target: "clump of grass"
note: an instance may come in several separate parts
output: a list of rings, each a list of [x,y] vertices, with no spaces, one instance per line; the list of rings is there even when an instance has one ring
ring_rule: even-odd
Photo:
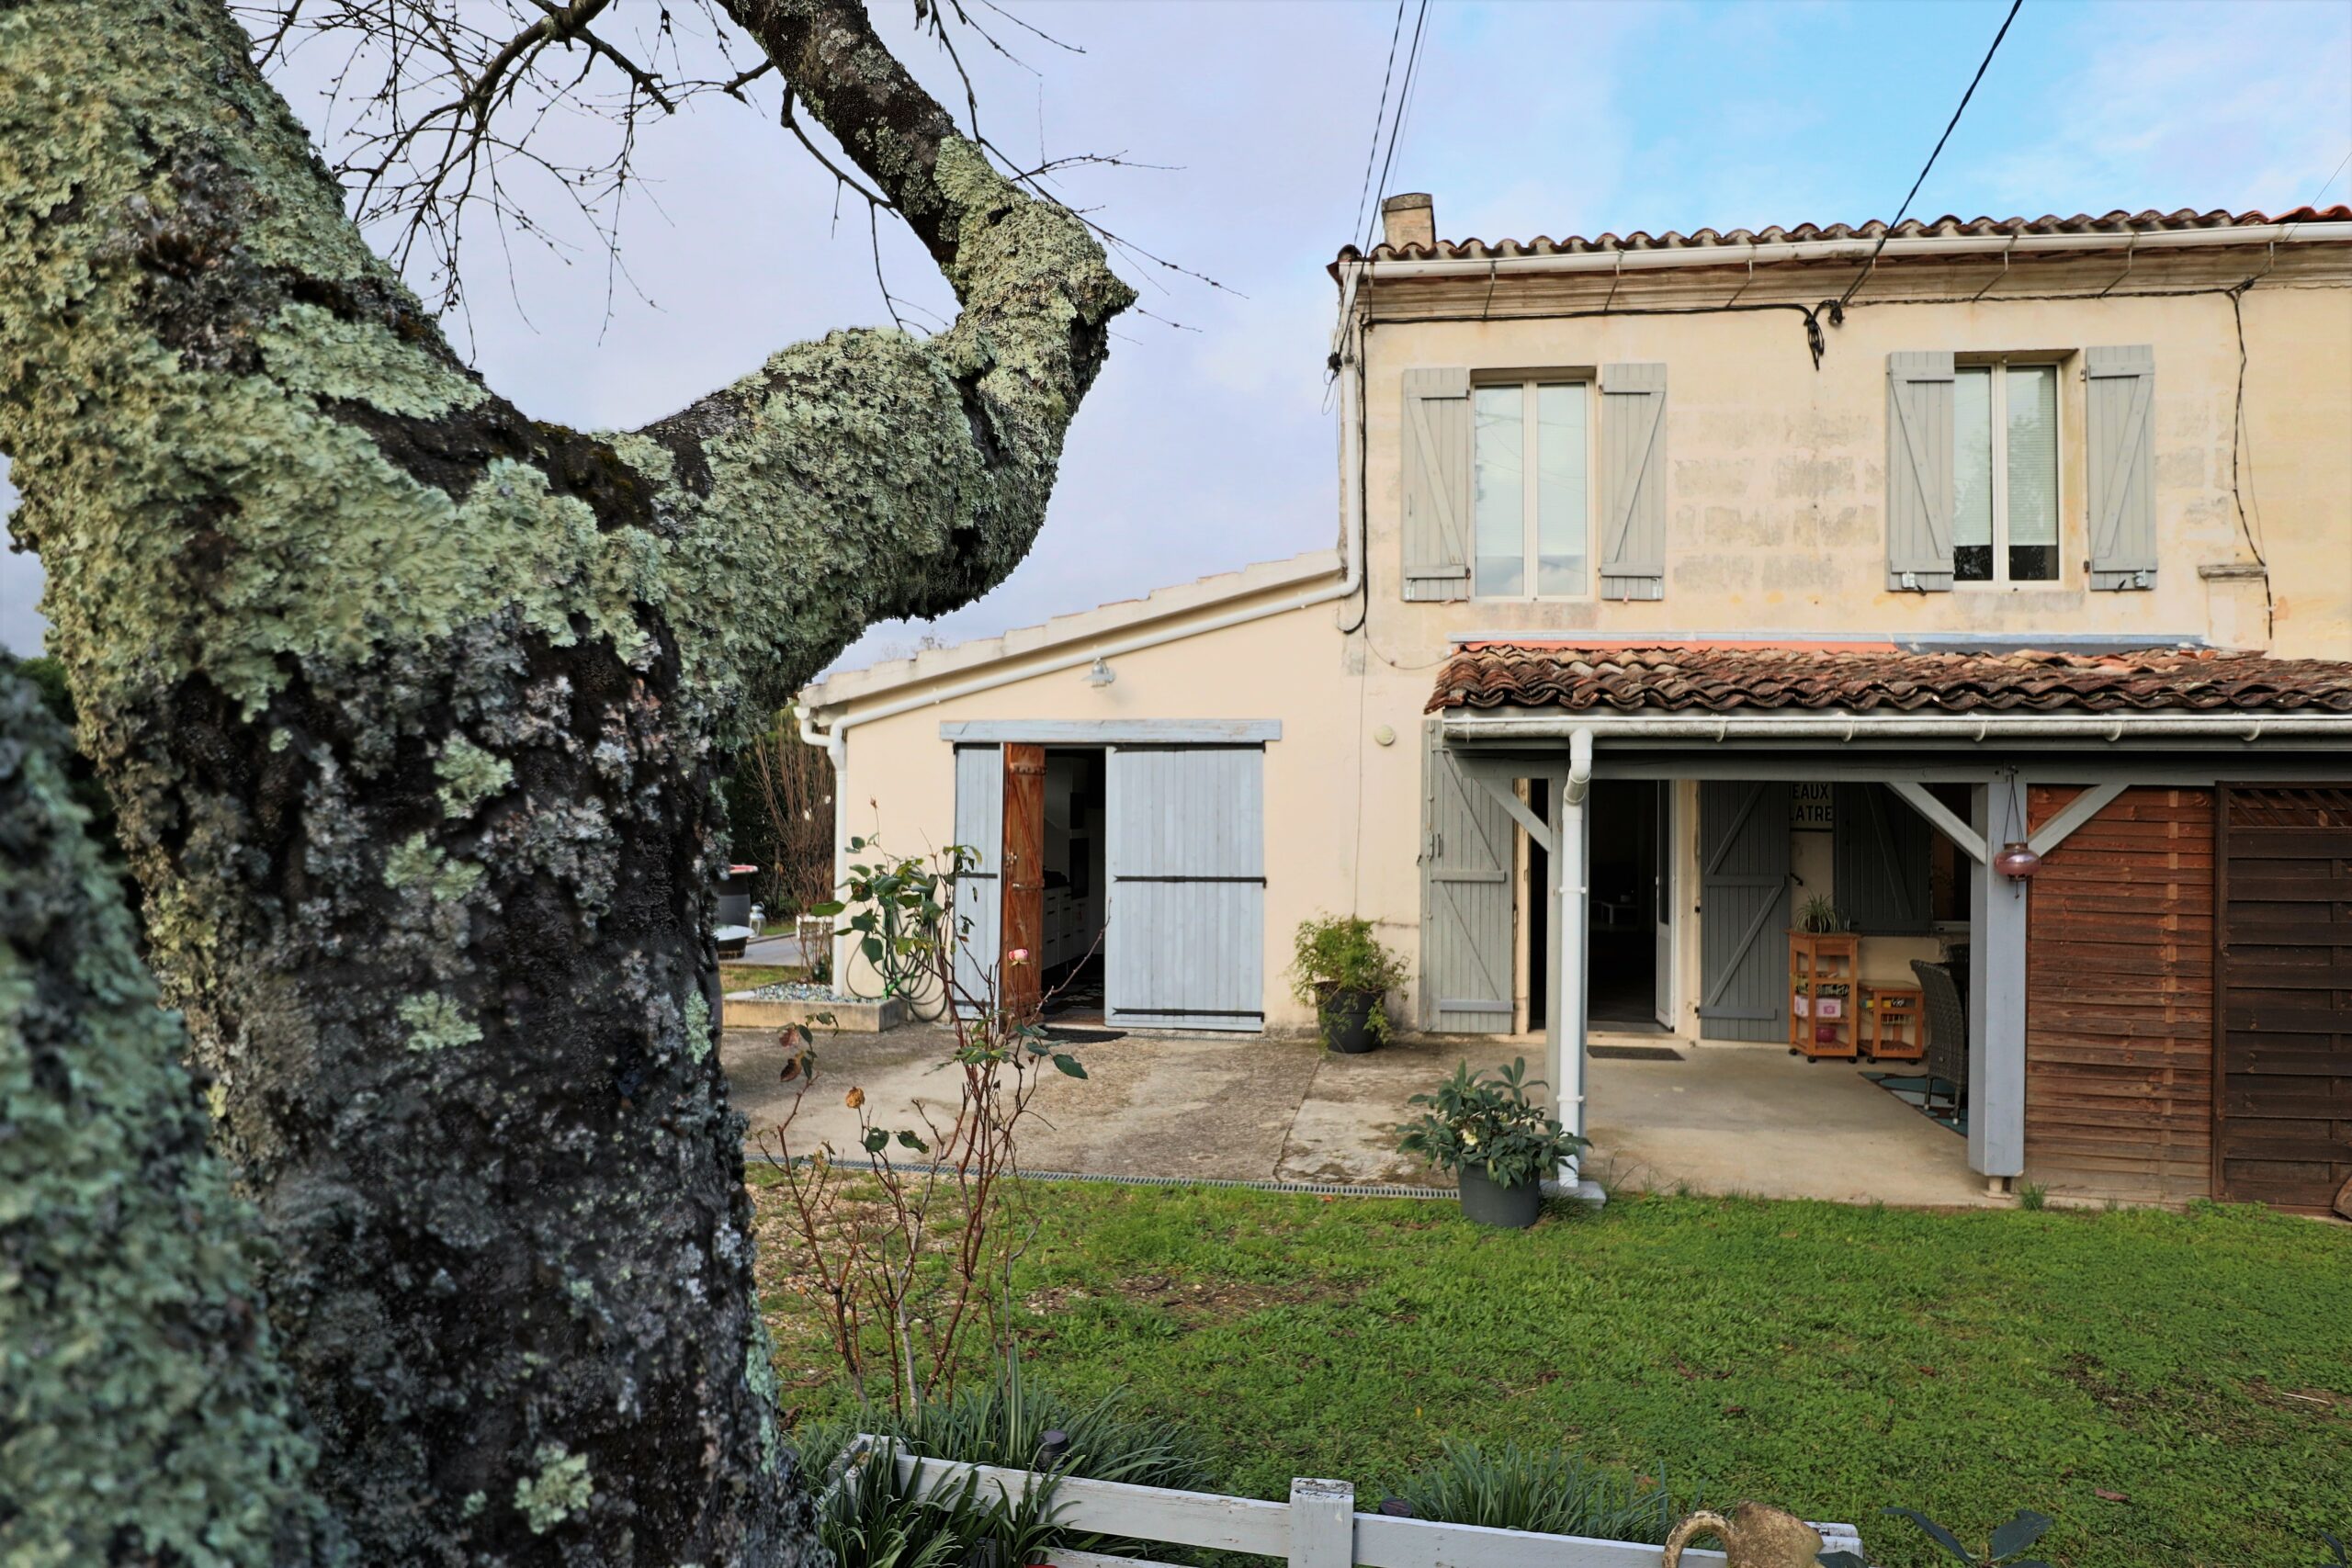
[[[898,1472],[899,1444],[887,1440],[872,1450],[847,1474],[831,1475],[818,1509],[818,1537],[842,1568],[959,1568],[979,1562],[1023,1563],[1037,1561],[1054,1541],[1053,1520],[1059,1511],[1052,1478],[1015,1497],[981,1485],[979,1475],[969,1472],[959,1481],[925,1492],[925,1464],[918,1459],[905,1477]]]
[[[1702,1504],[1698,1489],[1679,1499],[1657,1471],[1658,1479],[1638,1478],[1561,1450],[1523,1450],[1512,1443],[1490,1450],[1475,1443],[1447,1441],[1437,1461],[1403,1481],[1396,1493],[1419,1517],[1489,1528],[1662,1544],[1677,1521]]]
[[[2025,1211],[2038,1212],[2046,1208],[2047,1190],[2045,1186],[2029,1181],[2019,1181],[2015,1190],[2020,1207]]]
[[[823,1421],[806,1423],[793,1434],[812,1475],[831,1467],[859,1431],[893,1440],[910,1453],[934,1459],[1018,1468],[1051,1468],[1065,1474],[1141,1485],[1197,1489],[1206,1485],[1208,1473],[1188,1435],[1172,1421],[1132,1412],[1119,1392],[1082,1404],[1028,1382],[1015,1359],[988,1385],[962,1387],[952,1397],[904,1413],[870,1405]],[[1068,1444],[1047,1465],[1038,1460],[1048,1431],[1063,1433]]]

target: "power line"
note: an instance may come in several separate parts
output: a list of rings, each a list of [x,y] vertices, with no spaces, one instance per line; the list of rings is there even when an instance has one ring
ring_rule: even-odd
[[[1414,33],[1408,46],[1404,74],[1398,92],[1398,107],[1391,127],[1386,154],[1384,160],[1377,189],[1385,199],[1394,157],[1399,140],[1416,73],[1416,69],[1428,8],[1428,0],[1420,0]]]
[[[1379,154],[1382,129],[1386,118],[1386,103],[1407,0],[1398,0],[1375,116],[1374,130],[1368,149],[1363,187],[1349,234],[1351,238],[1361,242],[1366,237],[1366,207],[1371,186],[1374,168]]]
[[[1907,212],[1911,204],[1957,125],[2022,5],[2022,0],[2015,0],[1953,114],[1894,219],[1887,223],[1864,268],[1857,276],[1838,301],[1841,307],[1849,301],[1861,281],[1869,276],[1884,247]]]

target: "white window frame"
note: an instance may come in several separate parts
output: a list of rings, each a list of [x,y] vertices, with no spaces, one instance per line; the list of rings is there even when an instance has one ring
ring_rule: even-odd
[[[2066,455],[2068,435],[2066,380],[2064,357],[2047,355],[1961,358],[1955,367],[1956,372],[1987,371],[1989,386],[1989,424],[1991,435],[1992,576],[1984,580],[1962,579],[1956,571],[1956,551],[1953,588],[1965,591],[2054,590],[2067,586],[2069,576],[2065,541],[2069,514]],[[2009,575],[2007,412],[2007,371],[2013,368],[2049,368],[2053,374],[2055,427],[2052,443],[2058,539],[2056,543],[2057,573],[2049,579],[2011,579]]]
[[[1522,393],[1521,532],[1522,581],[1528,591],[1514,594],[1480,593],[1476,588],[1477,554],[1475,516],[1476,469],[1475,408],[1471,460],[1472,517],[1469,568],[1473,599],[1497,603],[1573,603],[1594,599],[1597,560],[1596,526],[1598,476],[1595,468],[1599,411],[1598,377],[1588,372],[1480,375],[1473,379],[1473,399],[1479,389],[1509,386],[1519,388]],[[1535,456],[1538,426],[1537,389],[1544,386],[1581,386],[1585,390],[1585,573],[1580,588],[1570,593],[1544,593],[1533,591],[1540,579],[1540,463]]]

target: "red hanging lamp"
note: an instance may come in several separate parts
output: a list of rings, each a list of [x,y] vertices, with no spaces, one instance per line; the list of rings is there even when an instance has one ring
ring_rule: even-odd
[[[2021,882],[2030,879],[2041,868],[2042,857],[2024,839],[2005,841],[2000,851],[1992,859],[1992,868],[2011,880]],[[2027,821],[2016,773],[2011,771],[2008,776],[2010,801],[2010,821],[2016,829],[2022,829]]]

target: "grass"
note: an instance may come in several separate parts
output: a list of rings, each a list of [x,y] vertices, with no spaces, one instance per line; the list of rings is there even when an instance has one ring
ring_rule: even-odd
[[[1293,1475],[1346,1476],[1374,1500],[1457,1440],[1553,1447],[1702,1487],[1712,1505],[1750,1496],[1864,1526],[1876,1562],[1905,1568],[1935,1561],[1916,1531],[1878,1515],[1887,1504],[1916,1507],[1973,1538],[2022,1506],[2056,1517],[2043,1553],[2064,1568],[2307,1568],[2326,1560],[2317,1532],[2352,1533],[2352,1234],[2256,1210],[1930,1213],[1814,1203],[1623,1198],[1596,1214],[1558,1212],[1527,1234],[1487,1232],[1438,1203],[1039,1184],[1043,1239],[1015,1281],[1029,1375],[1076,1400],[1124,1390],[1130,1411],[1177,1417],[1198,1440],[1218,1490],[1282,1498]],[[785,1404],[821,1416],[845,1401],[813,1311],[782,1289],[781,1235],[762,1227]]]
[[[722,990],[729,992],[757,987],[765,985],[799,981],[807,978],[808,972],[804,967],[762,964],[722,963],[719,969]]]

